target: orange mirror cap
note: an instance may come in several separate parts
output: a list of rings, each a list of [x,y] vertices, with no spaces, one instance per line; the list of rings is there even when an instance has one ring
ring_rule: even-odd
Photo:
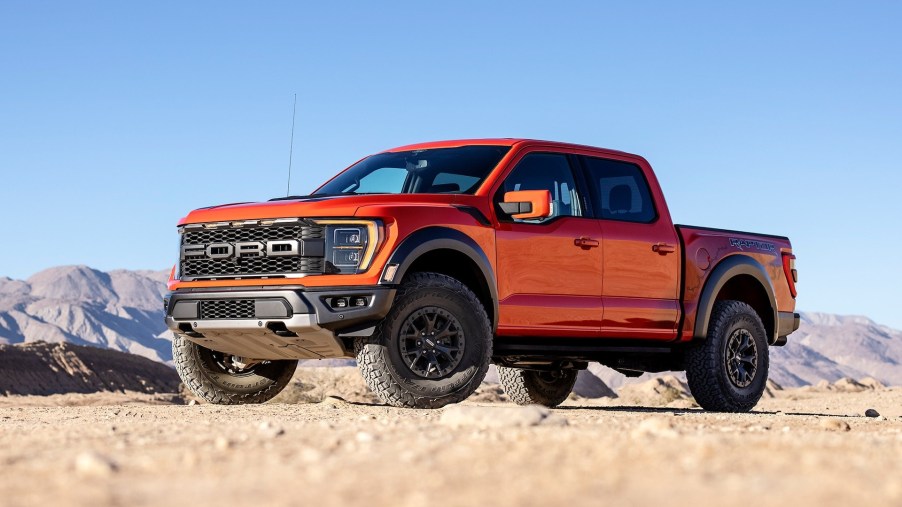
[[[504,193],[504,203],[514,203],[529,204],[528,211],[521,207],[521,213],[511,214],[512,218],[522,220],[544,218],[550,216],[551,212],[551,195],[549,190],[523,190]]]

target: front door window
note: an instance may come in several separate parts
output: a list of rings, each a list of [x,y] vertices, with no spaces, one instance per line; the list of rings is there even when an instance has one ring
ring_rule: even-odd
[[[551,213],[549,217],[539,220],[528,220],[528,222],[539,223],[553,220],[558,217],[566,216],[583,217],[582,197],[576,187],[574,176],[567,157],[561,154],[541,153],[533,153],[523,158],[503,183],[502,192],[526,190],[549,190],[552,200]]]

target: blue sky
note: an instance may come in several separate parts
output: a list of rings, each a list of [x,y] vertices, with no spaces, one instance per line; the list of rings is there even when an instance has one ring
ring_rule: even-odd
[[[675,219],[681,223],[790,235],[799,258],[801,309],[866,315],[902,329],[897,293],[902,284],[899,255],[902,251],[900,149],[902,138],[902,5],[897,2],[555,2],[352,3],[340,2],[49,2],[4,0],[0,5],[0,235],[0,274],[21,279],[49,266],[78,263],[100,268],[162,269],[173,264],[176,220],[192,208],[220,203],[264,199],[284,194],[292,94],[298,94],[293,193],[304,193],[361,156],[392,146],[433,139],[501,136],[543,138],[608,147],[643,154],[655,166]]]

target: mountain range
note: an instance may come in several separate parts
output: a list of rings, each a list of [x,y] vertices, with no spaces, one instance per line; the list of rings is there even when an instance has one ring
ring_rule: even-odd
[[[171,336],[163,322],[162,298],[169,271],[142,271],[116,270],[105,272],[85,266],[59,266],[42,271],[25,280],[0,278],[0,345],[40,341],[96,346],[134,354],[172,365]],[[825,380],[832,382],[844,377],[859,378],[872,377],[888,385],[902,385],[902,332],[876,323],[866,317],[803,312],[801,328],[790,337],[787,346],[771,348],[771,378],[785,387],[795,387]],[[623,376],[594,364],[591,370],[613,388],[624,383]]]
[[[0,279],[0,344],[42,341],[56,343],[63,342],[107,348],[139,355],[160,362],[171,364],[171,336],[163,321],[162,297],[166,290],[165,283],[169,271],[138,271],[118,270],[104,272],[84,266],[61,266],[42,271],[25,280]]]

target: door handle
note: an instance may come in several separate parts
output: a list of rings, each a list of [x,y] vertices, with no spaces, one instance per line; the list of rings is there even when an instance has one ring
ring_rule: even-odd
[[[588,249],[589,248],[594,248],[600,245],[599,241],[586,237],[582,237],[574,240],[574,244],[579,247]]]
[[[652,250],[662,255],[672,253],[676,251],[676,246],[664,243],[659,243],[652,246]]]

